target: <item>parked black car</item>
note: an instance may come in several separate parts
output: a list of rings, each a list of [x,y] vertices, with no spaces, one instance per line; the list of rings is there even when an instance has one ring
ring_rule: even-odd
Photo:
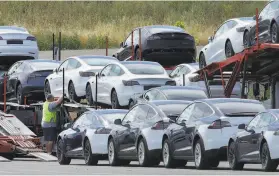
[[[194,37],[186,32],[181,28],[173,26],[157,25],[150,26],[140,27],[133,30],[133,42],[134,46],[135,60],[139,60],[140,56],[139,41],[139,29],[141,29],[141,36],[142,56],[143,60],[148,61],[153,61],[158,62],[164,67],[170,67],[175,66],[182,63],[190,63],[195,62],[196,56],[196,50],[195,41]],[[120,48],[113,56],[117,58],[122,61],[130,58],[132,54],[132,44],[131,40],[132,36],[132,31],[125,40],[125,41],[120,44]]]
[[[163,100],[180,100],[191,101],[199,99],[203,99],[208,98],[208,97],[203,89],[199,87],[189,86],[162,86],[160,87],[152,88],[140,95],[138,94],[134,95],[129,101],[129,108],[133,107],[134,104],[138,103],[138,101],[144,101]]]
[[[270,1],[263,9],[260,13],[259,16],[258,21],[259,31],[259,43],[271,42],[272,43],[279,43],[279,1]],[[256,16],[252,17],[255,21],[255,22],[245,28],[244,33],[243,43],[245,47],[248,47],[256,44]]]
[[[230,138],[228,146],[228,159],[231,170],[242,170],[245,164],[262,164],[262,169],[265,171],[275,171],[278,166],[279,162],[279,109],[271,109],[266,111],[265,111],[258,114],[253,118],[247,126],[245,124],[241,124],[237,127],[240,131]]]
[[[6,85],[6,89],[7,101],[15,101],[20,104],[23,104],[25,96],[27,97],[27,101],[32,100],[44,100],[44,81],[47,76],[53,72],[53,70],[59,66],[59,62],[51,60],[45,60],[29,60],[19,61],[15,63],[9,68],[7,72],[3,74],[0,78],[1,88],[4,84],[4,77],[6,76],[7,80]],[[4,92],[1,92],[2,96]]]

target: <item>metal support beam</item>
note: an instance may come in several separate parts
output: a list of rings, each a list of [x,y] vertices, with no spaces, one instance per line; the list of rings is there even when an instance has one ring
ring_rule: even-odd
[[[183,74],[183,86],[185,86],[185,74]]]
[[[204,70],[203,69],[204,81],[205,81],[205,85],[207,92],[208,98],[211,98],[211,91],[209,85],[207,76],[207,72]]]
[[[243,63],[244,61],[243,66],[243,76],[242,81],[241,94],[241,98],[245,98],[245,94],[244,96],[245,92],[245,87],[246,77],[247,63],[247,58],[246,56],[244,60]]]
[[[98,74],[94,77],[96,77],[95,84],[95,107],[96,111],[98,108],[97,104],[98,105],[97,101],[98,102],[97,94],[98,92],[98,85],[97,87],[98,83]]]
[[[52,40],[52,44],[53,46],[52,45],[53,55],[53,60],[55,60],[55,34],[53,33]]]
[[[64,86],[65,82],[65,71],[63,67],[63,76],[62,81],[63,83],[62,88],[63,86],[62,94],[63,98],[62,103],[63,106],[64,104],[64,97],[65,91],[64,93],[65,89],[65,84]]]
[[[239,75],[241,62],[239,61],[237,61],[235,65],[231,76],[230,77],[225,89],[225,95],[228,99],[230,97],[233,89],[235,85],[238,75]]]
[[[62,48],[61,43],[61,32],[59,32],[59,51],[58,49],[59,55],[59,61],[61,61],[61,51],[62,50],[61,46]]]

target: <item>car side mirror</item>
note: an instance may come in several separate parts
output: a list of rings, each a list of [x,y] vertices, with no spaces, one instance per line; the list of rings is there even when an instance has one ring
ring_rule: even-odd
[[[181,120],[183,121],[179,123],[179,125],[184,126],[186,126],[186,120]]]
[[[246,126],[245,124],[240,124],[239,126],[238,124],[238,129],[243,129],[244,130]]]
[[[71,127],[71,123],[68,123],[64,124],[64,129],[69,129]]]
[[[114,124],[119,125],[121,125],[122,122],[121,119],[115,119],[114,122]]]
[[[57,69],[56,67],[53,71],[53,73],[57,73]]]
[[[213,40],[213,36],[210,36],[208,39],[208,43],[211,43]]]
[[[246,131],[252,134],[255,134],[255,130],[253,129],[249,129],[251,130]]]

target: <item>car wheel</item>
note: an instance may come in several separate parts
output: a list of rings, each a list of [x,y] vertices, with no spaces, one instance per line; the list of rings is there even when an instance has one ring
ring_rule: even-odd
[[[97,165],[98,161],[98,160],[95,155],[94,157],[91,150],[90,140],[89,142],[88,138],[85,142],[84,150],[84,154],[85,164],[88,165]]]
[[[225,54],[226,58],[228,58],[234,56],[235,54],[231,43],[230,40],[228,40],[225,45]]]
[[[229,145],[228,150],[228,158],[227,156],[229,164],[229,165],[232,170],[243,170],[244,164],[245,163],[242,163],[238,162],[237,156],[236,155],[235,142],[231,142]]]
[[[88,103],[90,106],[94,105],[94,102],[92,94],[91,86],[89,83],[86,87],[86,99]]]
[[[205,169],[209,168],[209,163],[205,155],[204,148],[203,144],[202,144],[201,140],[199,140],[195,143],[194,152],[194,157],[195,165],[197,169]]]
[[[153,161],[148,158],[148,149],[147,149],[145,141],[142,138],[139,142],[137,149],[137,153],[138,157],[139,165],[144,167],[149,166],[150,166],[152,162]]]
[[[177,161],[174,159],[173,159],[170,148],[169,141],[167,138],[163,143],[162,154],[163,162],[165,167],[168,168],[172,168],[176,167]]]
[[[60,140],[58,140],[57,146],[57,150],[56,152],[59,164],[62,165],[69,165],[71,161],[71,158],[66,157],[64,151],[64,144],[61,138]]]
[[[44,87],[44,91],[45,97],[46,99],[48,95],[52,93],[51,92],[50,86],[48,81],[47,80]]]
[[[206,65],[205,57],[204,53],[201,53],[199,59],[199,68],[201,69],[207,66]]]
[[[24,104],[24,96],[22,91],[22,87],[20,83],[17,87],[16,95],[17,103],[21,105]]]
[[[69,99],[72,101],[73,100],[79,103],[80,101],[80,99],[76,94],[74,85],[71,81],[68,88]]]
[[[274,22],[271,27],[271,35],[270,33],[271,37],[271,42],[274,43],[278,43],[279,42],[278,39],[279,38],[278,35],[278,26],[276,22]]]
[[[121,107],[119,103],[117,94],[115,90],[113,90],[111,96],[111,103],[112,109],[120,109]]]
[[[110,139],[108,145],[108,156],[109,164],[112,166],[117,166],[121,165],[121,161],[118,158],[117,152],[115,148],[115,145],[113,139]]]
[[[261,154],[261,158],[262,168],[264,171],[274,171],[276,170],[278,166],[278,162],[275,161],[270,158],[270,153],[267,143],[265,142],[262,146]]]
[[[243,37],[243,44],[244,48],[247,48],[251,46],[250,41],[249,32],[247,31],[245,31]]]
[[[209,167],[216,168],[218,167],[220,162],[219,159],[212,158],[210,161],[209,165],[211,166]]]
[[[132,99],[129,103],[129,106],[128,106],[130,110],[135,104],[133,100]]]

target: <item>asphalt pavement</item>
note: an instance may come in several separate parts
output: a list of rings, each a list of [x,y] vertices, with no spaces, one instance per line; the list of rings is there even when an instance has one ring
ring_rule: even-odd
[[[90,50],[61,50],[61,60],[63,60],[71,56],[88,55],[106,55],[106,49],[94,49]],[[40,51],[39,54],[39,58],[42,59],[52,59],[52,51]],[[111,56],[119,49],[116,48],[111,48],[113,49],[108,49],[108,55]],[[197,46],[197,55],[202,48],[202,46]]]
[[[72,163],[69,165],[60,165],[56,162],[44,162],[34,159],[21,159],[17,158],[10,162],[1,162],[0,175],[37,175],[41,174],[46,175],[106,175],[279,175],[279,170],[270,173],[261,171],[261,165],[245,165],[244,171],[231,171],[228,166],[228,162],[221,162],[218,168],[210,170],[195,170],[194,163],[190,162],[185,167],[173,169],[167,169],[163,167],[162,163],[157,167],[149,167],[147,168],[139,167],[137,162],[132,162],[129,166],[125,167],[112,167],[108,165],[108,161],[100,161],[97,166],[85,166],[83,160],[72,160]]]

